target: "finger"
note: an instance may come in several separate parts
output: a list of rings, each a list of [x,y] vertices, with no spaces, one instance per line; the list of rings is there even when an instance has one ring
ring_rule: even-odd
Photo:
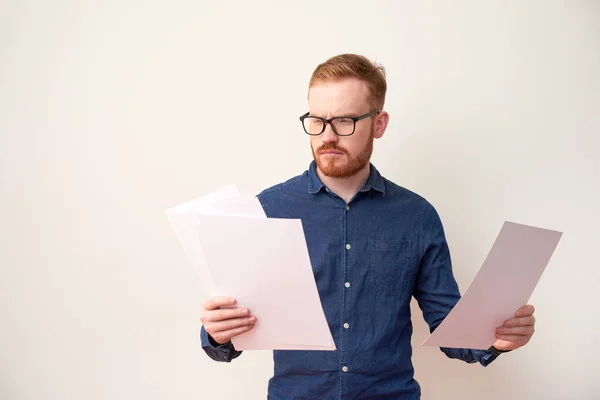
[[[505,327],[527,326],[531,326],[535,325],[535,316],[531,315],[530,316],[518,318],[511,318],[505,321],[503,325]]]
[[[217,322],[236,318],[240,318],[250,316],[250,311],[246,308],[232,308],[230,309],[220,309],[206,312],[203,319],[204,322]]]
[[[248,331],[252,329],[254,325],[246,325],[244,326],[229,330],[220,332],[216,334],[216,337],[211,334],[212,337],[217,343],[222,344],[229,342],[231,339],[240,334]]]
[[[534,327],[530,325],[528,326],[520,326],[508,328],[502,327],[497,329],[496,332],[499,335],[522,335],[529,336],[533,335],[534,331]]]
[[[497,339],[521,345],[525,344],[530,338],[531,337],[520,335],[496,335]]]
[[[512,342],[498,339],[498,340],[495,341],[493,345],[496,349],[501,350],[508,350],[508,349],[513,347],[514,343]]]
[[[213,297],[204,302],[203,307],[204,309],[209,310],[214,310],[220,307],[227,306],[231,306],[235,304],[236,304],[236,300],[230,297]]]
[[[252,325],[256,323],[256,317],[252,316],[253,317],[237,318],[231,319],[223,321],[210,322],[205,325],[205,329],[214,337],[214,334],[220,333],[229,330],[238,328],[244,326],[248,325]]]
[[[534,313],[535,309],[533,305],[528,304],[518,309],[515,314],[516,317],[522,317],[531,315]]]

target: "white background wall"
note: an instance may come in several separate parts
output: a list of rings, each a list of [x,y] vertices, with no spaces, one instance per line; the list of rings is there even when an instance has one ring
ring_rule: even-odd
[[[306,111],[307,81],[316,64],[341,52],[357,52],[384,63],[389,75],[388,111],[392,119],[385,137],[376,144],[374,162],[386,177],[427,197],[438,209],[445,224],[461,289],[467,289],[505,219],[566,232],[531,301],[537,308],[537,332],[529,346],[503,357],[487,368],[447,359],[438,349],[418,347],[428,333],[415,306],[415,368],[426,399],[600,399],[599,301],[600,149],[600,3],[596,1],[328,1],[234,1],[218,2],[196,1],[3,1],[0,7],[0,399],[263,399],[272,368],[271,353],[247,353],[230,365],[214,363],[203,354],[198,339],[200,305],[207,292],[187,262],[164,215],[164,209],[235,181],[255,192],[303,171],[310,161],[309,143],[296,118]]]

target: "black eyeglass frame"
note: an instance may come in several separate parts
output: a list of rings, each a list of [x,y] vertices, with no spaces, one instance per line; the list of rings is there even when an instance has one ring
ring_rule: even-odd
[[[310,111],[299,117],[305,133],[311,136],[316,136],[321,135],[325,131],[327,124],[330,124],[334,133],[339,136],[350,136],[355,133],[356,123],[357,122],[363,119],[365,119],[371,116],[375,113],[379,114],[382,111],[375,109],[367,113],[357,117],[349,116],[333,117],[329,119],[321,118],[323,117],[310,116]],[[335,125],[331,122],[337,119],[351,119],[354,123],[352,132],[348,134],[339,134],[336,130]],[[309,133],[306,129],[304,124],[304,120],[308,117],[321,120],[323,123],[323,129],[318,133]]]

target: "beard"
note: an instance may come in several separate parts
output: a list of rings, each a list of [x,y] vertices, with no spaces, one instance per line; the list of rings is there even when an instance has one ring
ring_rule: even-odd
[[[314,159],[319,169],[325,176],[333,178],[347,178],[353,176],[363,169],[369,163],[372,154],[374,141],[373,130],[371,130],[370,136],[365,146],[357,156],[351,157],[347,150],[338,146],[334,143],[328,143],[324,144],[316,150],[311,146]],[[335,156],[324,160],[320,156],[322,151],[333,150],[343,154],[343,160],[338,160]]]

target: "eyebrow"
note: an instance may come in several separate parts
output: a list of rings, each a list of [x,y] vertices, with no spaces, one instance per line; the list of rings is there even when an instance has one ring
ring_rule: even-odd
[[[345,112],[343,113],[337,113],[332,115],[331,118],[342,117],[356,117],[361,115],[365,113],[355,112]],[[317,117],[326,118],[319,115],[315,114],[309,112],[309,115]]]

